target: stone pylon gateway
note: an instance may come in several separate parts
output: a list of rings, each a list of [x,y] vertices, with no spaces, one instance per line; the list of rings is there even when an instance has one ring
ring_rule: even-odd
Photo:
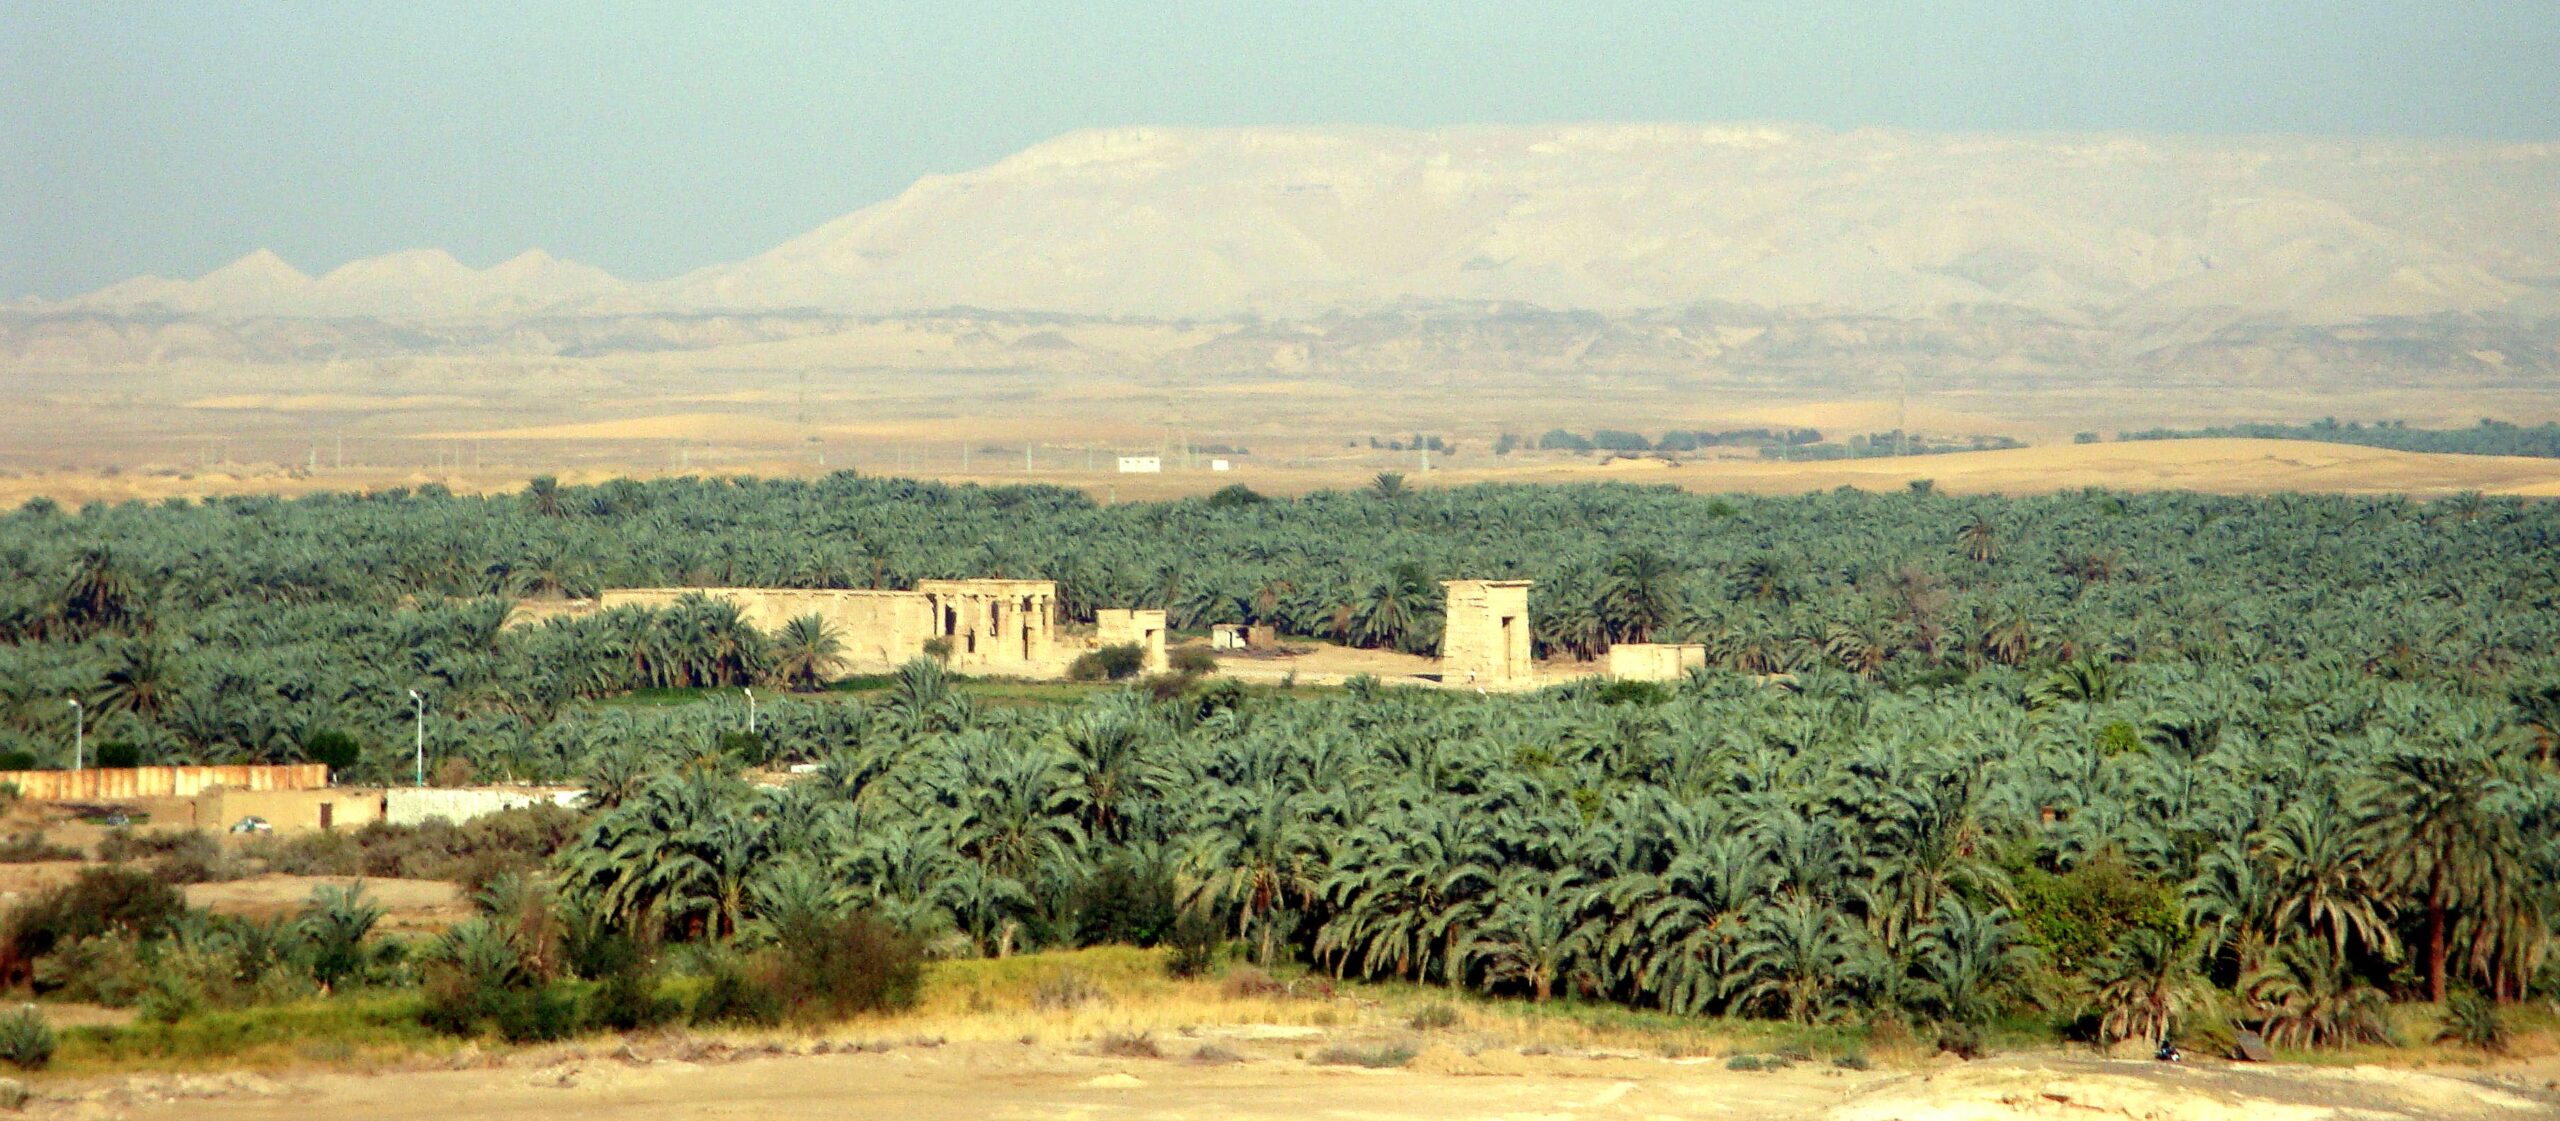
[[[1537,674],[1531,643],[1528,592],[1531,580],[1453,580],[1442,582],[1447,593],[1444,633],[1440,662],[1444,685],[1512,686],[1535,682]]]

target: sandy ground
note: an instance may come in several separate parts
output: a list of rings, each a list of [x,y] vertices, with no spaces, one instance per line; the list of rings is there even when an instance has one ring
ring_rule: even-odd
[[[1612,482],[1673,486],[1699,493],[1793,494],[1847,487],[1890,492],[1924,478],[1946,493],[2036,494],[2096,487],[2251,494],[2289,491],[2439,497],[2463,492],[2560,498],[2560,460],[2411,453],[2302,441],[2214,439],[2048,446],[1927,456],[1805,463],[1736,458],[1669,462],[1650,458],[1610,460],[1558,456],[1467,457],[1424,474],[1411,464],[1381,463],[1368,457],[1293,466],[1255,463],[1227,472],[1171,469],[1158,475],[1123,475],[1064,467],[961,470],[959,463],[886,461],[859,464],[860,470],[992,485],[1042,483],[1079,488],[1108,503],[1203,495],[1236,483],[1276,496],[1365,487],[1380,470],[1399,469],[1411,486]],[[236,465],[219,470],[131,472],[56,468],[0,473],[0,509],[42,494],[66,505],[251,493],[295,494],[440,485],[464,494],[520,491],[536,470],[520,467],[259,469]],[[753,456],[685,467],[607,453],[599,463],[551,471],[565,484],[592,484],[614,478],[716,474],[815,477],[831,469],[808,461]]]
[[[320,887],[342,888],[361,882],[368,897],[385,910],[377,929],[393,931],[439,931],[470,916],[472,910],[459,885],[432,880],[267,874],[240,880],[189,885],[183,888],[188,904],[218,913],[257,918],[274,918],[296,914]]]
[[[2560,1096],[2517,1077],[2288,1066],[2242,1068],[2023,1056],[1907,1072],[1856,1072],[1808,1062],[1769,1072],[1735,1072],[1716,1059],[1671,1060],[1623,1053],[1524,1054],[1515,1049],[1434,1046],[1396,1071],[1314,1065],[1299,1057],[1312,1043],[1298,1037],[1267,1038],[1246,1027],[1163,1041],[1162,1058],[1111,1058],[1035,1044],[907,1042],[849,1052],[800,1040],[769,1048],[650,1044],[527,1052],[498,1063],[466,1052],[448,1069],[385,1073],[142,1076],[43,1086],[31,1116],[252,1121],[323,1116],[377,1119],[795,1118],[876,1117],[915,1121],[1039,1121],[1120,1117],[1163,1119],[1600,1119],[1668,1117],[1896,1121],[2038,1118],[2247,1121],[2528,1119],[2560,1115]],[[1205,1043],[1234,1052],[1241,1060],[1211,1064],[1191,1057]]]

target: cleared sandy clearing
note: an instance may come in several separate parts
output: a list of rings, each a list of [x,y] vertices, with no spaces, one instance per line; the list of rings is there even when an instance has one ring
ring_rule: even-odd
[[[1676,464],[1654,459],[1552,460],[1418,472],[1404,467],[1408,485],[1623,482],[1674,486],[1700,493],[1794,494],[1844,487],[1887,492],[1927,478],[1943,493],[2039,494],[2093,487],[2240,494],[2288,493],[2407,494],[2428,499],[2464,493],[2560,498],[2560,460],[2403,452],[2293,440],[2199,439],[2054,446],[1896,458],[1811,462],[1719,459]],[[957,463],[926,463],[909,470],[878,460],[821,465],[772,457],[684,467],[627,459],[549,472],[568,484],[591,484],[618,477],[653,478],[689,475],[815,477],[835,468],[993,485],[1043,483],[1075,487],[1106,501],[1157,500],[1207,494],[1234,483],[1276,496],[1366,486],[1380,468],[1370,462],[1283,467],[1245,459],[1231,472],[1175,471],[1155,476],[1044,468],[1027,474],[1004,455],[990,455],[976,471],[959,472]],[[43,495],[65,504],[262,493],[290,495],[440,484],[460,494],[521,491],[532,473],[521,468],[437,470],[326,467],[316,470],[113,473],[61,469],[0,476],[0,509]],[[615,439],[684,438],[689,426],[757,422],[727,414],[694,414],[521,431],[571,432],[617,425]],[[585,440],[577,435],[519,436],[523,439]]]
[[[1810,1063],[1758,1074],[1725,1070],[1720,1060],[1669,1060],[1615,1052],[1526,1056],[1514,1049],[1427,1049],[1409,1069],[1377,1071],[1309,1064],[1296,1056],[1310,1044],[1231,1029],[1168,1042],[1167,1059],[1118,1059],[1019,1043],[896,1044],[883,1051],[740,1058],[725,1048],[689,1048],[687,1057],[663,1057],[655,1047],[526,1053],[503,1065],[385,1074],[142,1077],[51,1088],[36,1114],[265,1121],[323,1116],[383,1119],[792,1118],[880,1117],[914,1121],[1139,1117],[1176,1121],[1195,1119],[1724,1118],[1890,1121],[2038,1118],[2252,1121],[2527,1119],[2552,1116],[2560,1099],[2519,1081],[2373,1069],[2168,1067],[2150,1063],[2025,1057],[1906,1073],[1852,1072]],[[1204,1041],[1238,1052],[1245,1061],[1206,1065],[1188,1057]]]

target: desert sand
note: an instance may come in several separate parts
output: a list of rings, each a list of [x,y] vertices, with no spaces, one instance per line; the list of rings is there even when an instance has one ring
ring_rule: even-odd
[[[2148,1121],[2521,1121],[2555,1115],[2560,1097],[2532,1083],[2530,1072],[2404,1072],[2367,1068],[2185,1066],[2045,1056],[1929,1065],[1918,1071],[1851,1071],[1811,1062],[1767,1072],[1727,1071],[1722,1059],[1667,1059],[1621,1052],[1524,1053],[1516,1048],[1442,1043],[1427,1048],[1404,1070],[1314,1065],[1297,1057],[1315,1042],[1299,1034],[1221,1027],[1165,1040],[1163,1058],[1117,1058],[1034,1042],[882,1042],[644,1043],[531,1051],[500,1061],[466,1051],[446,1068],[397,1072],[143,1076],[45,1085],[31,1116],[260,1121],[322,1116],[403,1119],[873,1118],[927,1121],[1144,1117],[1163,1121],[1323,1117],[1427,1121],[1484,1118],[1626,1119],[1672,1117],[1854,1121],[1996,1121],[2013,1118]],[[1203,1062],[1191,1057],[1204,1045],[1233,1053],[1235,1061]]]

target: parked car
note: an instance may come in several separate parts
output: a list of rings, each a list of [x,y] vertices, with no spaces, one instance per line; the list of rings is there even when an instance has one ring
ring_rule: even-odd
[[[230,828],[230,833],[239,834],[270,833],[272,829],[270,823],[261,817],[252,815],[241,819]]]

